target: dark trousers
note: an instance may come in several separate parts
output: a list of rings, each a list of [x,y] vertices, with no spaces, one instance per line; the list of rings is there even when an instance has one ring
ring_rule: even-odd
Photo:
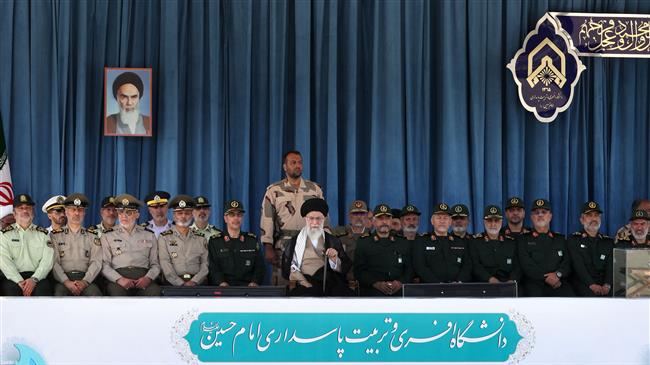
[[[23,296],[23,292],[18,284],[10,280],[3,278],[1,283],[2,291],[3,295],[8,296]],[[53,292],[51,283],[48,277],[44,279],[39,281],[33,291],[31,296],[51,296]],[[23,279],[27,279],[33,276],[33,272],[21,272],[20,274]]]
[[[378,290],[373,287],[367,287],[361,286],[360,289],[360,296],[365,297],[384,297],[388,298],[401,297],[403,296],[402,291],[403,290],[399,290],[394,293],[390,295],[385,294],[382,292]]]
[[[555,289],[545,283],[546,282],[535,280],[526,280],[523,284],[523,296],[532,297],[574,297],[575,294],[571,286],[568,281],[562,281],[562,284],[559,288]]]
[[[161,292],[160,286],[153,280],[150,285],[145,290],[137,288],[126,289],[114,282],[107,282],[107,295],[112,296],[160,296]],[[141,268],[121,268],[116,270],[119,274],[128,279],[138,279],[146,275],[149,269]]]
[[[338,273],[333,271],[328,271],[325,280],[325,291],[323,291],[323,270],[321,267],[313,276],[305,275],[305,279],[313,286],[310,288],[297,284],[295,288],[289,290],[288,296],[295,296],[318,297],[326,296],[339,297],[346,297],[351,296],[355,293],[347,286],[347,280]]]
[[[81,292],[81,296],[101,296],[103,295],[98,286],[94,282],[90,282],[88,287],[87,287]],[[57,282],[54,287],[54,296],[72,296],[72,293],[64,284]],[[75,281],[82,280],[85,276],[85,272],[65,272],[69,280]]]
[[[576,296],[581,297],[611,297],[612,295],[612,291],[610,290],[609,294],[605,296],[600,295],[596,295],[589,287],[578,280],[572,280],[571,283]],[[603,285],[603,283],[598,282],[595,284],[602,285]]]

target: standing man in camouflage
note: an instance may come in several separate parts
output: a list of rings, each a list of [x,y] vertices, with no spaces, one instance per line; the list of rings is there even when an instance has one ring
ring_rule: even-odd
[[[550,231],[550,223],[552,219],[551,204],[547,199],[536,199],[531,209],[531,219],[533,223],[533,228],[531,232],[518,236],[518,252],[523,275],[523,284],[525,296],[534,297],[573,297],[574,293],[567,280],[571,273],[571,262],[564,235]]]
[[[209,262],[210,284],[222,286],[246,286],[255,287],[262,284],[265,272],[264,262],[257,238],[254,234],[241,231],[245,211],[242,203],[237,200],[231,200],[225,203],[223,218],[226,224],[226,230],[216,234],[212,237],[208,246],[209,254]]]
[[[95,281],[102,268],[102,252],[100,240],[94,229],[85,229],[82,225],[85,217],[86,209],[90,204],[88,198],[82,194],[76,193],[68,195],[64,202],[67,226],[61,229],[52,230],[51,239],[54,250],[54,257],[53,276],[56,281],[54,293],[55,296],[101,296],[102,294]]]
[[[285,179],[268,186],[263,200],[260,224],[261,241],[264,245],[266,261],[273,265],[271,285],[287,285],[288,281],[282,277],[281,268],[281,258],[287,243],[292,237],[298,234],[305,224],[305,220],[300,216],[300,208],[306,200],[314,198],[323,198],[323,194],[319,185],[302,177],[303,161],[299,151],[289,151],[283,155],[283,169],[286,175]],[[325,228],[329,228],[329,223],[326,219]]]
[[[19,194],[14,201],[14,213],[16,222],[4,228],[0,234],[0,269],[6,278],[2,280],[2,292],[8,296],[34,296],[51,295],[52,287],[47,277],[53,267],[53,250],[47,230],[34,224],[33,223],[35,203],[28,194]]]
[[[195,206],[193,210],[193,215],[194,221],[190,227],[194,230],[204,235],[204,236],[208,242],[213,235],[221,234],[221,230],[217,229],[213,224],[209,224],[209,219],[211,212],[211,205],[207,197],[203,196],[198,196],[194,198]]]
[[[160,273],[157,240],[154,233],[147,228],[137,225],[137,221],[140,215],[139,210],[144,204],[131,195],[123,194],[115,197],[119,223],[115,228],[107,230],[101,237],[101,241],[103,253],[103,264],[102,273],[107,280],[107,294],[111,296],[160,296],[160,287],[155,281]]]
[[[179,195],[170,201],[169,206],[172,212],[175,223],[172,228],[160,234],[158,242],[160,265],[165,280],[172,285],[179,286],[195,286],[204,283],[208,275],[208,257],[207,242],[203,234],[191,229],[192,215],[195,204],[193,198],[187,195]]]
[[[115,201],[113,196],[107,196],[102,199],[100,210],[101,222],[94,226],[95,230],[97,234],[99,238],[105,231],[114,227],[117,220],[117,214],[115,206]]]
[[[514,237],[515,239],[522,234],[530,232],[530,229],[524,226],[525,212],[525,208],[523,200],[518,197],[510,197],[507,202],[505,208],[506,225],[501,229],[500,234],[506,236]]]
[[[583,226],[583,230],[575,233],[568,239],[567,246],[571,256],[574,273],[570,280],[574,290],[578,296],[585,297],[606,296],[611,295],[611,289],[613,281],[613,239],[600,233],[602,211],[598,203],[590,200],[583,205],[580,221]]]

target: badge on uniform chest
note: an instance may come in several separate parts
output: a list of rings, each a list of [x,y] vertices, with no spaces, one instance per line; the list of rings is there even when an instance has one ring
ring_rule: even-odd
[[[87,249],[85,252],[85,257],[88,258],[90,257],[90,253]]]
[[[65,252],[64,251],[60,251],[59,255],[61,259],[62,258],[65,256]]]
[[[58,242],[58,246],[64,246],[65,244],[65,242]]]
[[[173,247],[178,246],[177,242],[175,241],[171,241],[169,244],[170,247]]]
[[[251,260],[245,260],[245,266],[251,266],[252,263]]]
[[[177,258],[178,254],[177,252],[171,252],[171,257],[173,258]]]
[[[397,261],[400,265],[401,264],[403,263],[403,259],[401,255],[399,257],[398,255]]]
[[[601,256],[600,254],[600,260],[605,260],[606,259],[606,255],[602,254]]]
[[[586,245],[581,243],[580,246],[580,248],[584,248],[582,249],[586,248]]]
[[[506,262],[508,265],[512,264],[512,259],[511,258],[507,258]]]
[[[561,250],[558,251],[558,256],[561,257],[563,256],[563,251]]]
[[[122,252],[121,248],[117,248],[115,251],[116,256],[117,255],[121,255],[122,253]]]

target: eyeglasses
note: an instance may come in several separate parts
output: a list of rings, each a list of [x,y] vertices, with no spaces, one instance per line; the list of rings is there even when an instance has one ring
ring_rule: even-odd
[[[137,212],[136,210],[124,209],[117,209],[118,216],[119,215],[123,215],[132,216],[136,214]]]
[[[313,222],[321,222],[325,220],[325,217],[319,217],[321,216],[313,217],[307,216],[305,217],[308,221]]]

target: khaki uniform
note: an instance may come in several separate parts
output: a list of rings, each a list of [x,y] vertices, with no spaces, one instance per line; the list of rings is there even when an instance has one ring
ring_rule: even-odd
[[[209,241],[211,237],[215,236],[219,234],[222,234],[222,231],[217,228],[213,225],[212,224],[208,224],[205,228],[201,229],[197,227],[196,223],[191,223],[193,224],[189,227],[196,232],[201,233],[206,240]]]
[[[175,227],[162,233],[158,240],[158,245],[160,264],[164,277],[170,284],[179,286],[190,280],[198,284],[202,284],[205,280],[208,274],[208,257],[207,242],[203,234],[190,229],[187,235],[182,235]]]
[[[173,226],[172,221],[168,220],[166,224],[162,226],[157,226],[152,219],[145,223],[142,223],[141,226],[148,229],[154,233],[156,238],[158,238],[162,232],[164,232],[172,228]]]
[[[362,233],[358,234],[353,232],[351,227],[348,223],[348,225],[335,228],[332,233],[335,236],[340,240],[347,255],[352,260],[354,266],[354,257],[357,245],[357,241],[362,235],[368,231],[367,229]],[[347,274],[347,281],[355,281],[353,267]]]
[[[300,213],[300,209],[304,201],[314,198],[323,198],[323,194],[321,188],[315,183],[309,180],[301,179],[299,188],[294,188],[286,178],[267,187],[262,204],[262,212],[260,222],[260,241],[264,244],[272,244],[276,252],[276,257],[279,262],[287,242],[301,230],[305,226],[305,221]],[[282,285],[288,283],[282,277],[279,264],[273,270],[272,285]],[[325,227],[330,226],[327,218],[325,222]]]
[[[94,228],[93,229],[96,233],[98,238],[101,238],[102,234],[107,230],[112,228],[105,228],[101,222],[92,227]]]
[[[58,282],[55,286],[55,296],[71,295],[70,291],[62,284],[68,280],[83,280],[90,284],[82,293],[82,295],[89,296],[100,296],[101,292],[94,282],[102,268],[102,250],[100,240],[95,230],[81,228],[79,232],[75,233],[69,230],[69,228],[65,228],[52,231],[50,236],[54,251],[54,263],[52,272],[55,280]]]
[[[130,234],[121,225],[105,231],[101,238],[103,257],[103,265],[102,272],[109,282],[108,295],[121,295],[122,287],[116,284],[117,280],[123,277],[134,279],[141,273],[153,281],[158,277],[160,270],[157,239],[152,231],[136,224]],[[160,289],[158,285],[152,282],[145,292],[144,295],[159,295]]]

